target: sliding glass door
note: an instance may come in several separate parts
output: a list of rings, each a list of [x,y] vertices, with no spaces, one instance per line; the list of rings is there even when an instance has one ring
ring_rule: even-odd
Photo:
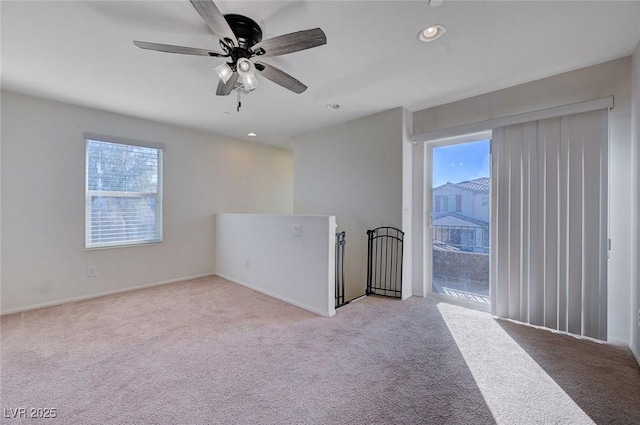
[[[427,244],[432,248],[425,250],[430,257],[430,285],[432,294],[465,303],[473,303],[485,307],[489,306],[491,196],[491,179],[490,134],[485,133],[473,137],[469,137],[432,144],[427,147],[428,172],[426,190],[428,214]]]

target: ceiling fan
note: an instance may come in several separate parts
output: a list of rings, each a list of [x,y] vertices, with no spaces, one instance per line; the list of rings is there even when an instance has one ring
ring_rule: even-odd
[[[300,94],[308,87],[284,71],[260,61],[252,62],[252,57],[283,55],[319,46],[326,44],[326,34],[319,28],[300,31],[271,38],[263,41],[261,28],[256,22],[245,16],[234,14],[223,15],[212,0],[191,0],[192,4],[218,39],[223,53],[206,49],[178,46],[139,41],[134,41],[135,45],[143,49],[182,54],[229,58],[229,62],[221,64],[214,69],[220,80],[215,94],[226,97],[235,89],[249,92],[257,87],[256,70],[262,76],[295,93]]]

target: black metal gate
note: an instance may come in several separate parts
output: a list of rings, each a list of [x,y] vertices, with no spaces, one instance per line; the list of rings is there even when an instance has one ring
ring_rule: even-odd
[[[401,298],[402,294],[402,280],[403,246],[404,232],[398,229],[391,227],[380,227],[373,230],[367,230],[368,240],[368,253],[367,284],[366,295],[378,295],[396,298]]]
[[[335,258],[335,307],[337,308],[348,303],[350,301],[345,301],[345,281],[344,264],[346,240],[346,232],[342,232],[336,233]]]

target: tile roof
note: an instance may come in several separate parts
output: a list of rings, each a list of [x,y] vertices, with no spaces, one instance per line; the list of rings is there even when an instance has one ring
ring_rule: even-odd
[[[475,179],[473,180],[465,181],[455,184],[458,186],[468,189],[476,191],[488,191],[490,187],[490,180],[487,176],[482,178]]]

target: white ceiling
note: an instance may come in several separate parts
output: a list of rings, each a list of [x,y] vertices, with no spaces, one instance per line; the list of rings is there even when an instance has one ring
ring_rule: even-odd
[[[243,139],[250,130],[260,134],[256,141],[289,147],[293,135],[400,106],[415,110],[464,98],[632,54],[640,36],[640,1],[446,1],[436,8],[423,1],[215,1],[221,11],[249,16],[262,27],[264,39],[299,30],[321,27],[327,35],[327,45],[293,54],[263,59],[301,80],[310,88],[299,96],[263,78],[258,89],[243,99],[241,112],[237,113],[235,92],[227,98],[214,95],[217,80],[211,69],[223,59],[155,52],[136,48],[131,41],[137,40],[220,50],[216,39],[189,1],[1,1],[2,88],[148,119],[181,125]],[[416,36],[421,28],[437,23],[447,27],[446,36],[434,43],[421,43]],[[326,109],[328,102],[341,104],[339,111]]]

